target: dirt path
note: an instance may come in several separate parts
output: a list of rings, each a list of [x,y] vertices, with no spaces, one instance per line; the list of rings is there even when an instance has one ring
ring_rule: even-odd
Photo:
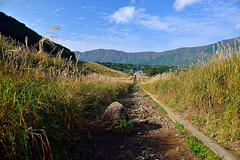
[[[89,134],[86,134],[84,138],[81,141],[83,147],[87,149],[81,153],[81,159],[105,160],[126,159],[141,159],[178,160],[193,160],[198,159],[195,155],[191,153],[184,141],[186,135],[177,133],[177,131],[174,124],[167,114],[163,114],[160,110],[145,93],[137,91],[140,89],[138,86],[134,86],[130,94],[127,98],[121,99],[123,104],[127,109],[129,116],[130,121],[133,125],[133,131],[130,133],[126,133],[122,130],[118,126],[113,124],[110,126],[99,127],[93,126],[89,127]]]

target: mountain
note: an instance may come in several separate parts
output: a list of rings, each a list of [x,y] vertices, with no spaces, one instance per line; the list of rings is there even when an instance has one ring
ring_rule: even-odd
[[[87,51],[82,53],[77,51],[73,51],[75,52],[77,58],[79,56],[78,60],[88,61],[99,62],[103,62],[120,63],[130,63],[135,64],[140,62],[157,58],[159,56],[154,52],[143,52],[131,53],[127,53],[122,51],[110,50],[100,49],[96,49],[98,50]]]
[[[28,45],[31,46],[32,46],[38,43],[41,38],[41,36],[30,28],[26,27],[26,25],[9,16],[2,12],[0,12],[0,31],[2,35],[9,36],[18,41],[22,43],[25,43],[25,37],[28,36]],[[55,47],[56,46],[58,47],[51,53],[54,57],[60,49],[64,48],[62,55],[62,58],[65,58],[69,59],[71,55],[72,56],[72,60],[76,60],[75,54],[67,48],[61,45],[55,43]],[[44,44],[44,50],[50,53],[52,51],[52,47],[47,44]]]
[[[129,53],[121,51],[113,50],[100,49],[88,51],[84,52],[74,51],[79,60],[97,62],[102,62],[121,63],[138,64],[159,65],[187,65],[192,62],[193,62],[197,59],[198,59],[201,52],[211,54],[214,46],[215,50],[218,47],[216,43],[221,44],[222,42],[225,47],[228,43],[232,47],[236,38],[232,39],[223,40],[223,41],[208,45],[204,46],[192,47],[180,48],[172,50],[170,50],[162,52],[141,52]]]

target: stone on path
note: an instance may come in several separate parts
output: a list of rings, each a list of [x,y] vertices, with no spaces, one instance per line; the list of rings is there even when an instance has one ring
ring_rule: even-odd
[[[100,123],[110,121],[120,121],[126,119],[124,120],[128,120],[128,114],[126,109],[123,105],[118,102],[114,102],[110,104],[108,108],[104,111],[103,115],[101,116]]]

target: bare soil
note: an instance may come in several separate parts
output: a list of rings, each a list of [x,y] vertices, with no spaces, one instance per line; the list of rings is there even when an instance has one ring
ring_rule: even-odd
[[[182,160],[199,160],[190,150],[184,141],[186,135],[183,133],[179,133],[175,127],[175,122],[174,124],[167,114],[163,114],[161,111],[145,93],[141,92],[140,88],[137,85],[133,87],[129,96],[121,99],[123,106],[126,107],[129,115],[129,120],[133,126],[133,130],[129,133],[125,130],[118,125],[120,124],[113,123],[100,126],[96,124],[89,127],[88,131],[81,140],[81,145],[83,148],[80,154],[81,159],[92,160],[107,160],[124,159],[128,160],[137,159]]]

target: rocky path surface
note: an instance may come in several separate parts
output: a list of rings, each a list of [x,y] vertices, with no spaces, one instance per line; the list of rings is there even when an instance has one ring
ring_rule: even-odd
[[[123,105],[127,109],[129,116],[129,121],[133,124],[133,129],[131,133],[127,133],[121,128],[116,124],[109,125],[103,126],[89,126],[89,131],[81,141],[81,145],[85,148],[81,154],[81,159],[106,160],[124,159],[129,160],[134,159],[173,160],[196,160],[198,159],[194,154],[190,153],[190,150],[184,141],[186,135],[182,133],[178,133],[175,127],[175,122],[174,124],[167,114],[163,114],[160,109],[145,93],[139,91],[140,87],[137,85],[133,87],[131,92],[129,96],[121,100]]]

